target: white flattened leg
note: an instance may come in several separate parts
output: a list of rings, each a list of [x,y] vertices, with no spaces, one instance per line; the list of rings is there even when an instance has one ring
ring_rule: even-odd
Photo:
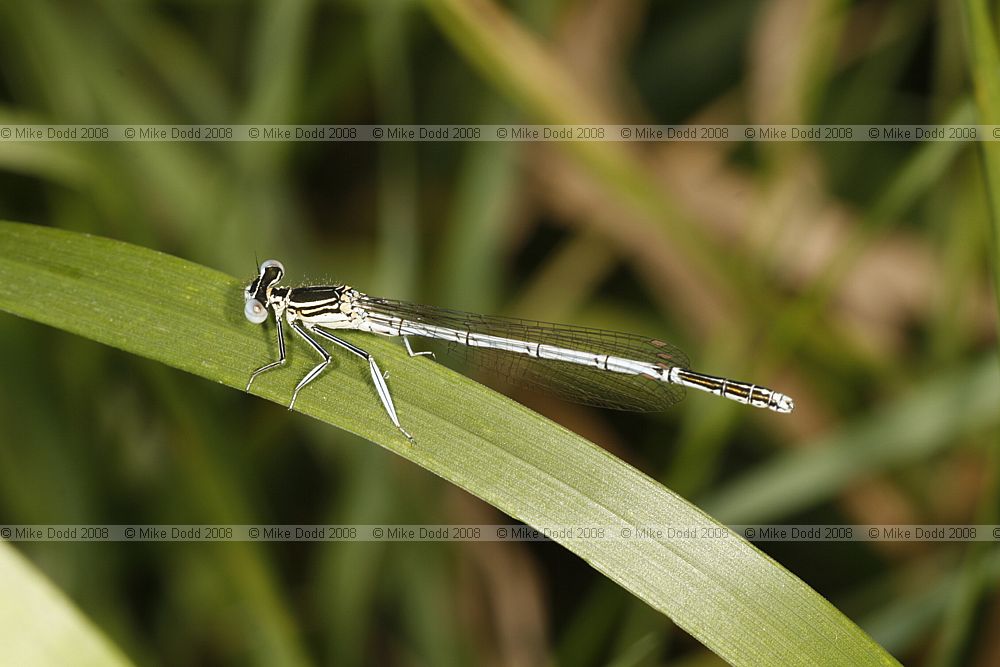
[[[414,439],[401,425],[383,374],[372,355],[358,347],[323,330],[315,327],[309,327],[312,332],[334,343],[360,357],[368,361],[372,379],[381,402],[393,425],[413,444]]]

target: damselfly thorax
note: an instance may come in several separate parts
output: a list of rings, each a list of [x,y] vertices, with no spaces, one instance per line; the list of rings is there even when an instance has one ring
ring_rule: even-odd
[[[280,262],[270,259],[261,264],[258,276],[246,287],[244,312],[248,320],[259,325],[274,315],[280,358],[252,372],[246,390],[259,374],[285,364],[283,321],[323,359],[296,386],[288,409],[292,409],[299,392],[329,365],[332,356],[312,337],[316,335],[366,360],[380,400],[392,423],[412,442],[412,437],[401,425],[383,373],[371,354],[331,333],[337,330],[352,330],[401,338],[410,356],[433,355],[429,352],[413,352],[408,338],[413,336],[446,342],[450,351],[462,351],[469,361],[489,369],[512,382],[552,392],[574,402],[623,410],[656,411],[682,400],[685,386],[751,406],[788,414],[794,407],[790,397],[758,385],[690,371],[687,358],[679,349],[665,341],[612,331],[463,312],[369,296],[345,285],[290,287],[277,286],[285,271]]]

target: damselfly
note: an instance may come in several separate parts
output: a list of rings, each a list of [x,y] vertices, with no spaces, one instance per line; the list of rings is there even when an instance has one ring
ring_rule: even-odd
[[[688,360],[680,350],[665,341],[611,331],[462,312],[369,296],[345,285],[286,287],[277,285],[284,275],[284,266],[274,259],[261,263],[258,276],[246,287],[244,314],[249,321],[260,325],[272,314],[276,323],[279,358],[251,373],[246,391],[258,375],[283,365],[287,361],[282,320],[323,359],[299,381],[293,392],[289,408],[293,407],[299,392],[322,373],[332,358],[312,335],[333,343],[367,361],[379,399],[394,426],[412,442],[410,434],[402,427],[383,373],[372,355],[329,331],[354,330],[401,338],[411,357],[433,353],[413,351],[408,337],[413,336],[446,341],[450,350],[464,350],[469,361],[489,368],[510,381],[549,391],[578,403],[631,411],[658,411],[683,399],[685,386],[748,405],[787,414],[794,409],[791,397],[758,385],[694,372],[688,368]]]

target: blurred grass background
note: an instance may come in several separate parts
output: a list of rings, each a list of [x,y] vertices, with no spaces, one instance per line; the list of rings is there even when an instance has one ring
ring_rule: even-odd
[[[782,418],[697,395],[663,415],[616,414],[525,396],[523,400],[689,497],[722,521],[801,523],[985,523],[997,521],[996,445],[1000,422],[990,214],[979,145],[893,143],[503,144],[485,143],[42,143],[0,144],[0,217],[102,234],[176,254],[236,275],[252,275],[256,256],[282,258],[293,277],[349,282],[369,292],[465,309],[587,324],[666,337],[688,350],[696,368],[771,385],[796,397],[796,413]],[[971,87],[968,60],[985,16],[950,2],[768,0],[759,2],[459,1],[140,3],[51,1],[0,4],[0,123],[505,123],[530,122],[907,123],[976,122],[984,106]],[[714,664],[718,658],[558,546],[538,544],[21,544],[17,546],[132,658],[144,664],[660,664]],[[503,523],[498,511],[378,448],[267,403],[32,323],[1,316],[0,523]],[[1000,556],[992,545],[952,543],[764,543],[762,548],[836,604],[898,657],[912,664],[994,664],[1000,660]]]

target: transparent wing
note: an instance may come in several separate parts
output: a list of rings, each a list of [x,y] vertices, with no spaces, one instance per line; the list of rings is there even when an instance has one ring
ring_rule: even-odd
[[[436,341],[449,352],[465,359],[468,363],[488,370],[510,383],[555,394],[566,400],[582,404],[628,411],[646,412],[659,411],[682,400],[685,394],[684,388],[641,375],[629,375],[558,360],[546,359],[495,349],[468,346],[453,342]],[[603,354],[668,366],[688,367],[689,363],[682,351],[667,342],[630,334],[590,328],[463,312],[375,297],[361,296],[360,303],[367,311],[441,327],[550,345],[573,350]]]

